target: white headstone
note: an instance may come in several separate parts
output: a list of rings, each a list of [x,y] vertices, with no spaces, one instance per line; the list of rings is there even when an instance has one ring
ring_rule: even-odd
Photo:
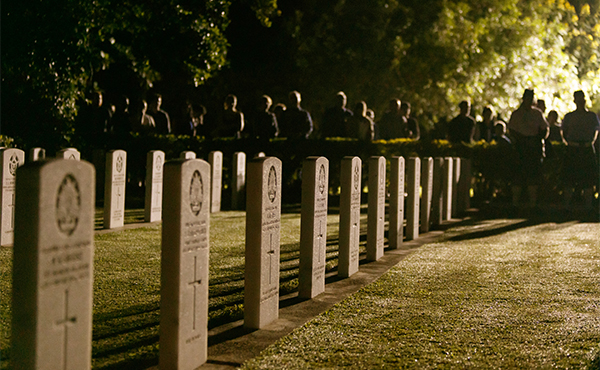
[[[438,226],[442,224],[443,205],[444,199],[443,195],[444,175],[444,158],[440,157],[436,157],[434,160],[434,173],[432,195],[431,223],[434,226]]]
[[[391,249],[396,249],[402,246],[404,234],[404,211],[405,191],[404,187],[405,181],[405,161],[403,157],[395,156],[391,158],[390,200],[389,233],[389,245]]]
[[[0,159],[1,167],[0,167],[2,183],[2,189],[0,195],[0,203],[2,207],[0,212],[0,245],[4,246],[13,244],[15,221],[15,184],[17,168],[24,164],[24,153],[22,150],[13,148],[0,149]]]
[[[191,151],[184,151],[180,153],[180,159],[196,159],[197,157],[195,152]]]
[[[31,148],[29,154],[29,161],[31,161],[31,162],[40,160],[45,159],[45,149],[37,147],[35,148]]]
[[[232,163],[231,193],[231,206],[232,210],[237,210],[242,209],[245,201],[244,194],[245,187],[246,183],[246,156],[244,152],[235,152]]]
[[[211,188],[211,213],[220,212],[221,210],[222,179],[223,153],[219,151],[213,151],[209,153],[209,163],[211,166],[211,177],[212,181]]]
[[[460,212],[459,205],[459,184],[461,181],[461,159],[458,157],[453,157],[453,170],[452,193],[452,208],[451,213],[452,217],[458,216]]]
[[[146,178],[145,182],[146,186],[145,193],[145,222],[151,222],[160,221],[162,217],[163,178],[163,168],[165,161],[165,152],[158,150],[147,152],[146,165]]]
[[[105,185],[104,208],[104,228],[108,229],[120,227],[124,225],[125,196],[126,182],[126,170],[127,156],[125,150],[112,150],[107,153],[106,158]]]
[[[360,217],[360,213],[362,186],[361,187],[362,171],[362,160],[358,157],[343,157],[341,164],[341,183],[340,206],[339,243],[338,274],[341,277],[349,277],[358,271],[359,267]]]
[[[420,206],[421,206],[420,215],[420,231],[424,233],[428,232],[430,227],[430,220],[432,204],[434,168],[434,161],[432,157],[423,158],[423,162],[421,168],[421,186],[422,188]]]
[[[281,161],[274,157],[255,158],[249,162],[248,171],[249,182],[247,188],[248,193],[246,209],[245,287],[244,306],[244,325],[248,328],[260,329],[278,318],[279,302],[280,231],[281,215]]]
[[[299,282],[299,297],[310,299],[322,293],[325,289],[326,250],[327,228],[328,194],[329,172],[329,161],[324,157],[308,157],[304,162],[302,170],[301,234],[300,241]]]
[[[421,167],[420,158],[416,157],[412,157],[408,159],[406,171],[407,189],[408,194],[407,201],[407,212],[406,240],[412,240],[417,239],[419,235],[420,187],[420,183]]]
[[[443,209],[442,220],[450,220],[452,217],[452,210],[453,178],[454,171],[453,168],[453,159],[450,157],[444,157],[444,170],[443,193]]]
[[[73,148],[66,148],[57,152],[57,156],[55,157],[62,159],[76,160],[80,160],[81,159],[81,155],[79,151],[77,149]]]
[[[370,158],[369,162],[368,199],[368,214],[367,247],[367,261],[377,261],[383,256],[384,252],[385,211],[386,191],[386,161],[384,156],[375,156]]]
[[[17,177],[16,219],[13,274],[12,360],[15,369],[91,369],[92,326],[94,207],[94,167],[85,161],[54,160],[33,162],[19,169]]]
[[[195,369],[205,363],[207,358],[207,343],[209,267],[210,166],[207,162],[197,159],[179,159],[165,163],[164,169],[164,186],[161,267],[161,302],[159,356],[159,369]]]

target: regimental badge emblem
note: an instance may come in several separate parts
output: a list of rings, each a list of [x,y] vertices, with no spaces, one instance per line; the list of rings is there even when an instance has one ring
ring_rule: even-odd
[[[123,158],[120,154],[117,158],[116,165],[116,169],[118,173],[120,173],[122,172],[124,163]]]
[[[277,196],[277,176],[276,171],[274,166],[271,166],[268,177],[268,197],[272,204],[274,202]]]
[[[356,165],[354,171],[354,176],[353,180],[354,184],[354,189],[356,192],[359,188],[360,182],[360,178],[359,169],[358,165]]]
[[[56,219],[58,228],[64,235],[71,236],[77,227],[80,215],[81,203],[81,197],[78,182],[72,174],[67,174],[59,186],[56,202]]]
[[[318,180],[318,187],[320,194],[324,194],[326,187],[326,182],[325,180],[326,174],[324,165],[322,164],[319,171]]]
[[[76,160],[76,157],[74,153],[70,155],[69,160]]]
[[[190,205],[192,213],[196,216],[198,216],[202,208],[203,202],[204,191],[203,186],[203,180],[200,173],[197,169],[193,174],[191,179],[190,186]]]
[[[157,172],[161,172],[162,170],[163,164],[163,160],[162,155],[158,155],[156,159],[155,165],[155,169]]]
[[[13,177],[16,176],[16,172],[19,165],[18,155],[14,154],[10,157],[9,161],[8,166],[9,164],[9,172]]]

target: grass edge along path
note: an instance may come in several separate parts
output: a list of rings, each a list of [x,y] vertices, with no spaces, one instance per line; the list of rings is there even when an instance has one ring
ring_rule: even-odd
[[[255,358],[245,363],[243,369],[372,368],[600,368],[600,245],[600,224],[568,222],[562,224],[544,223],[516,228],[509,227],[517,220],[494,220],[452,229],[438,242],[421,247],[377,280],[272,345]],[[494,233],[493,229],[509,231]]]

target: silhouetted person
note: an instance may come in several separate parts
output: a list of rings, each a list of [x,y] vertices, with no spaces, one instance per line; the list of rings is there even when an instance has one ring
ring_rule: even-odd
[[[90,145],[94,147],[102,145],[110,128],[110,124],[112,113],[110,109],[103,104],[103,97],[101,92],[93,92],[91,98],[91,100],[83,107],[80,110],[76,120],[76,133],[78,137],[84,141],[86,145]]]
[[[279,136],[291,139],[296,139],[300,138],[304,139],[308,139],[313,130],[313,122],[310,113],[305,110],[301,107],[301,97],[300,93],[296,91],[289,92],[289,104],[286,110],[282,113],[281,118],[278,122],[280,131]]]
[[[549,132],[548,141],[562,142],[562,136],[561,132],[562,128],[558,122],[558,114],[556,110],[552,110],[548,113],[547,120],[549,127]]]
[[[354,110],[354,115],[348,119],[346,132],[347,131],[350,137],[356,138],[363,141],[372,141],[374,138],[374,124],[372,120],[367,116],[367,107],[366,102],[362,101],[355,105]]]
[[[378,123],[379,138],[383,140],[388,140],[407,137],[407,129],[405,121],[400,110],[401,106],[401,101],[397,99],[392,99],[389,101],[388,110],[383,115],[381,119]]]
[[[548,136],[548,124],[543,115],[542,111],[533,106],[534,96],[534,90],[526,89],[523,95],[522,102],[519,108],[512,113],[508,125],[509,133],[517,151],[518,155],[516,174],[517,176],[516,183],[513,187],[513,205],[518,205],[522,187],[526,186],[528,190],[529,200],[529,207],[535,207],[537,200],[537,188],[542,179],[541,172],[544,153],[543,140]]]
[[[345,131],[347,120],[353,116],[353,112],[346,108],[347,98],[344,92],[341,91],[336,94],[336,102],[335,106],[329,108],[325,111],[321,129],[321,137],[343,137],[348,135]]]
[[[494,135],[495,125],[493,119],[492,120],[493,112],[489,106],[485,106],[482,112],[482,121],[478,121],[476,124],[475,132],[474,136],[474,140],[477,141],[483,140],[489,143]]]
[[[411,111],[411,107],[410,103],[406,102],[402,102],[400,108],[400,113],[403,118],[404,124],[407,130],[404,136],[415,140],[419,140],[420,136],[420,129],[418,123],[416,119],[410,116]]]
[[[128,97],[124,96],[120,96],[117,100],[115,104],[115,111],[112,117],[110,126],[110,131],[113,135],[117,137],[121,137],[125,134],[127,134],[132,131],[131,122],[131,116],[129,110],[129,101]]]
[[[227,137],[240,138],[245,125],[244,117],[243,113],[237,110],[237,96],[230,94],[225,98],[223,111],[218,125],[216,131],[216,137]]]
[[[589,111],[586,107],[586,100],[583,91],[579,90],[574,93],[574,101],[576,105],[576,110],[567,114],[562,121],[562,133],[567,146],[563,176],[566,182],[565,195],[565,206],[570,206],[573,189],[583,189],[585,204],[586,208],[592,208],[593,194],[593,188],[598,185],[598,157],[595,151],[594,144],[598,137],[598,133],[600,129],[600,121],[595,113]]]
[[[158,94],[152,94],[149,100],[148,105],[148,109],[147,114],[151,116],[155,123],[155,132],[162,135],[173,133],[170,120],[168,113],[161,109],[162,101],[162,95]]]
[[[459,102],[460,114],[450,121],[448,125],[447,139],[453,143],[470,143],[472,142],[475,130],[475,122],[474,118],[470,116],[470,103],[467,101]]]
[[[192,136],[199,136],[206,137],[209,133],[207,128],[204,122],[204,117],[207,113],[206,109],[202,104],[196,103],[187,103],[187,117],[185,126],[182,129],[182,134]]]
[[[545,100],[541,99],[538,99],[536,103],[536,107],[543,113],[545,113],[546,109],[546,107]]]
[[[279,132],[277,120],[275,114],[269,111],[272,104],[272,99],[267,95],[263,95],[260,100],[257,111],[254,114],[245,131],[247,131],[248,135],[253,138],[264,139],[268,140],[277,136]]]
[[[500,121],[496,121],[494,125],[494,139],[499,146],[501,147],[510,146],[512,143],[510,139],[506,134],[506,125],[504,122]]]

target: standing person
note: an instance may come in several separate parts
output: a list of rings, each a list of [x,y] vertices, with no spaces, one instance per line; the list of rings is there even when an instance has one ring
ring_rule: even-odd
[[[556,110],[552,110],[548,113],[547,120],[549,127],[549,132],[548,141],[552,141],[561,142],[562,140],[561,130],[561,126],[558,121],[558,114]]]
[[[522,99],[522,103],[519,108],[512,113],[508,125],[510,135],[518,154],[516,173],[517,177],[516,185],[513,185],[513,205],[518,205],[522,187],[526,186],[528,190],[529,202],[529,207],[535,207],[537,202],[537,190],[542,178],[542,163],[544,155],[544,140],[548,134],[548,124],[541,110],[533,106],[534,98],[534,91],[530,89],[525,89]]]
[[[242,112],[238,111],[237,106],[237,96],[230,94],[225,98],[224,107],[220,120],[216,130],[216,137],[227,137],[240,138],[245,125],[244,116]]]
[[[348,132],[349,136],[364,141],[373,141],[375,133],[374,130],[374,124],[371,118],[367,117],[367,106],[366,102],[362,101],[355,105],[354,111],[354,115],[347,122],[347,127],[346,132]]]
[[[401,111],[401,101],[398,99],[392,99],[389,101],[388,110],[383,115],[378,124],[379,139],[388,140],[407,137],[407,129],[405,121]]]
[[[477,141],[483,140],[487,142],[490,142],[494,134],[495,128],[494,122],[492,118],[493,114],[492,110],[489,106],[485,106],[482,112],[482,121],[478,121],[476,124],[475,132],[474,136],[474,140]]]
[[[586,99],[583,91],[579,90],[573,93],[576,110],[567,114],[562,121],[562,133],[567,146],[564,171],[563,175],[566,184],[565,195],[565,206],[569,207],[574,189],[582,189],[584,194],[585,207],[591,210],[593,199],[593,190],[594,186],[598,186],[598,159],[595,150],[594,145],[598,137],[598,133],[600,129],[600,121],[597,116],[586,108]]]
[[[447,139],[453,143],[471,143],[473,140],[475,129],[475,122],[474,118],[470,116],[470,103],[466,101],[459,102],[460,114],[450,121],[448,125]]]
[[[325,111],[322,124],[321,125],[321,137],[342,137],[347,136],[345,129],[347,121],[353,116],[353,112],[346,108],[347,100],[346,94],[342,91],[339,91],[336,96],[336,102],[335,106],[329,108]]]
[[[83,142],[77,144],[81,146],[88,146],[92,148],[103,146],[106,136],[106,135],[110,128],[110,122],[112,114],[111,110],[103,104],[103,97],[101,91],[96,91],[92,93],[90,101],[86,101],[86,105],[81,108],[76,119],[76,126],[75,131],[77,135]]]
[[[148,104],[148,110],[147,114],[151,116],[155,123],[155,132],[161,135],[164,135],[173,133],[170,120],[168,113],[161,109],[162,101],[162,95],[155,93],[150,96]]]
[[[419,140],[420,136],[420,129],[418,123],[416,119],[410,116],[411,110],[411,104],[408,102],[402,102],[400,108],[400,113],[402,117],[404,124],[406,128],[406,137],[416,140]]]
[[[274,113],[270,112],[269,110],[272,104],[272,100],[270,96],[266,95],[263,95],[260,100],[257,111],[254,115],[252,120],[248,122],[249,124],[245,131],[248,131],[248,135],[253,138],[258,138],[262,140],[266,140],[277,137],[279,131],[278,126],[277,119]]]
[[[313,122],[310,113],[301,107],[301,94],[297,91],[293,91],[289,93],[289,105],[286,110],[282,112],[282,116],[280,121],[278,121],[280,133],[279,134],[280,137],[285,137],[289,139],[308,139],[313,130]]]

